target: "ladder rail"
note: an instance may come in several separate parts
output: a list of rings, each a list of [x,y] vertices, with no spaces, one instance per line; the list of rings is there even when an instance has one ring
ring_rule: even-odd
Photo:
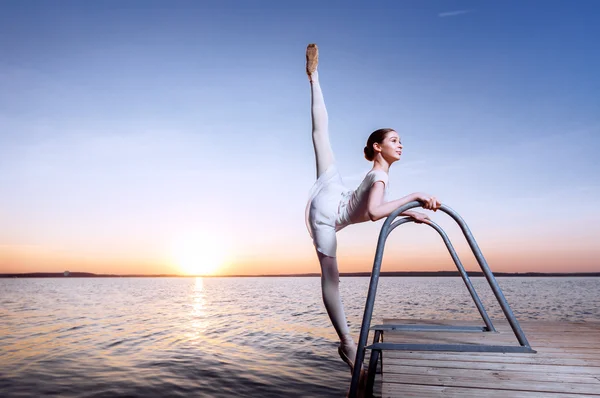
[[[488,331],[494,332],[496,331],[491,320],[488,315],[480,299],[473,286],[471,281],[460,260],[449,238],[443,229],[431,220],[428,225],[438,232],[445,244],[456,266],[459,271],[460,275],[468,290],[484,322]],[[391,225],[386,235],[386,239],[395,228],[405,223],[414,222],[414,219],[407,217],[396,221]]]
[[[505,297],[487,263],[483,255],[470,230],[460,215],[448,206],[442,205],[440,209],[452,217],[460,226],[476,258],[478,263],[484,274],[499,304],[515,335],[521,346],[531,347],[529,343]]]
[[[420,201],[412,201],[393,211],[386,219],[379,234],[376,252],[363,317],[350,388],[349,397],[356,397],[360,376],[365,355],[365,349],[369,332],[383,256],[386,240],[391,230],[392,222],[402,213],[410,209],[421,206]],[[515,335],[521,346],[531,348],[522,330],[502,292],[470,230],[464,221],[456,212],[443,203],[439,209],[446,213],[458,223],[465,237],[497,300]]]

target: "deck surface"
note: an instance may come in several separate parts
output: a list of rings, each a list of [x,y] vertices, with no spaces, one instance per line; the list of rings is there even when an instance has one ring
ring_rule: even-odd
[[[536,354],[495,353],[383,351],[383,374],[377,374],[375,385],[375,395],[383,397],[583,397],[600,397],[600,322],[571,323],[567,322],[521,321],[520,325]],[[498,333],[406,332],[384,332],[383,341],[397,343],[484,344],[519,345],[507,321],[493,321]],[[483,322],[447,321],[412,320],[385,320],[383,324],[446,324],[482,326]]]

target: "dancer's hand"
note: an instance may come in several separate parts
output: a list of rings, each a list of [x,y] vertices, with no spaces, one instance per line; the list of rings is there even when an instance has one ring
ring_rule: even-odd
[[[416,223],[429,223],[430,219],[426,214],[414,211],[411,211],[408,215],[415,220]]]
[[[417,193],[416,196],[416,200],[420,201],[422,205],[423,208],[430,210],[437,211],[441,206],[441,202],[436,198],[435,197],[425,193]]]

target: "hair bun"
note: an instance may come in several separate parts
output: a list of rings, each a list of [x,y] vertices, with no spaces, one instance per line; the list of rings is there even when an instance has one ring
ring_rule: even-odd
[[[369,147],[370,146],[365,146],[363,152],[364,150],[364,155],[367,160],[372,161],[374,157],[374,152],[373,148]]]

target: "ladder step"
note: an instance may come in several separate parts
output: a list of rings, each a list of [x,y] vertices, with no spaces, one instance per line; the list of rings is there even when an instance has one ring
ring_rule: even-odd
[[[511,346],[489,345],[461,344],[410,344],[388,343],[375,343],[366,347],[366,349],[383,351],[384,350],[422,351],[439,351],[462,352],[489,352],[512,353],[536,353],[536,351],[527,346]]]
[[[376,325],[370,328],[370,330],[383,331],[398,331],[396,332],[404,331],[435,332],[488,332],[488,329],[484,326],[457,326],[449,325],[411,324],[398,325],[390,324],[386,324],[384,325]]]

